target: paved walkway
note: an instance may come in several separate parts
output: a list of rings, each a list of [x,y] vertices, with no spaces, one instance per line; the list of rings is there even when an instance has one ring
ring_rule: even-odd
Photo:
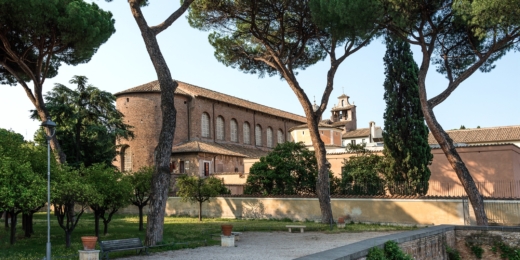
[[[245,232],[241,234],[240,241],[237,241],[234,248],[217,246],[201,247],[193,249],[187,249],[155,253],[148,256],[139,256],[124,258],[128,260],[145,259],[158,259],[162,260],[171,259],[195,260],[196,259],[219,260],[266,259],[281,260],[292,259],[327,250],[371,238],[397,233],[397,232],[374,232],[348,233],[328,234],[317,232],[296,233],[280,232]]]

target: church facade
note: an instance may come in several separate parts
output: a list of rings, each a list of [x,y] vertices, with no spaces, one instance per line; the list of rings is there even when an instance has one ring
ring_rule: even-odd
[[[243,175],[245,170],[244,159],[258,158],[266,154],[279,143],[291,140],[288,131],[292,127],[306,123],[305,117],[280,110],[186,83],[177,81],[179,85],[176,90],[174,100],[177,113],[176,129],[173,144],[170,168],[173,174],[184,174],[206,176],[213,174],[232,174]],[[135,136],[132,140],[120,140],[120,154],[114,163],[118,168],[124,171],[135,171],[144,166],[153,165],[153,158],[154,150],[158,142],[162,119],[160,105],[160,90],[158,80],[116,93],[116,106],[124,115],[127,124],[132,125]]]

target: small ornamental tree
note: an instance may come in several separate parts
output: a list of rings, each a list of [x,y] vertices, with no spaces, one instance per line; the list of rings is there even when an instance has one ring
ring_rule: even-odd
[[[379,175],[379,170],[384,157],[366,152],[362,152],[357,155],[344,160],[342,169],[341,188],[341,194],[358,195],[385,195],[385,180]]]
[[[94,192],[91,186],[85,181],[84,177],[81,177],[78,170],[72,168],[65,165],[60,165],[53,170],[53,180],[51,183],[51,202],[54,207],[54,215],[57,217],[59,226],[65,231],[65,243],[68,249],[71,245],[71,236],[81,217],[88,205],[90,195]]]
[[[202,203],[210,200],[210,198],[214,197],[220,194],[229,194],[230,192],[224,185],[223,181],[221,179],[211,176],[212,177],[203,178],[196,176],[183,175],[177,178],[176,185],[178,189],[176,194],[181,197],[182,201],[189,202],[198,202],[199,206],[199,221],[202,221]]]
[[[32,214],[44,205],[45,201],[46,187],[43,175],[42,166],[44,151],[30,143],[25,142],[22,135],[4,129],[0,129],[0,211],[6,212],[6,228],[10,228],[7,221],[7,212],[11,219],[10,232],[11,230],[10,242],[12,245],[15,241],[16,227],[18,216],[22,212],[24,222],[22,222],[26,237],[30,237],[32,232]]]
[[[430,175],[429,165],[433,158],[428,141],[428,128],[424,122],[424,118],[419,98],[418,77],[418,68],[413,58],[409,43],[395,37],[387,36],[386,41],[387,50],[384,58],[386,78],[384,84],[385,91],[384,96],[386,103],[386,110],[384,114],[384,129],[383,136],[385,148],[383,153],[387,157],[391,157],[384,172],[391,193],[402,195],[425,195],[428,190],[428,182]]]
[[[34,208],[42,206],[45,200],[46,189],[45,182],[41,175],[34,173],[29,162],[26,162],[3,156],[0,159],[0,209],[9,213],[11,220],[10,244],[14,244],[16,235],[17,215],[23,212],[27,213]]]
[[[138,207],[139,211],[139,231],[143,231],[143,209],[148,203],[150,199],[151,193],[151,189],[152,175],[154,170],[153,167],[142,167],[136,172],[132,172],[128,173],[123,177],[130,183],[133,190],[130,197],[129,201],[134,205]]]
[[[95,235],[99,237],[99,220],[102,219],[104,226],[104,235],[108,234],[108,226],[113,216],[119,209],[128,205],[132,189],[131,184],[123,177],[122,173],[111,167],[107,167],[104,163],[99,163],[86,168],[82,167],[80,170],[88,183],[92,186],[93,192],[89,194],[89,207],[94,211],[95,227]]]
[[[314,152],[309,151],[303,143],[286,142],[277,145],[270,153],[265,156],[260,158],[260,161],[253,164],[246,182],[245,193],[250,194],[275,195],[289,195],[296,194],[301,195],[316,194],[316,185],[318,170],[317,163]]]

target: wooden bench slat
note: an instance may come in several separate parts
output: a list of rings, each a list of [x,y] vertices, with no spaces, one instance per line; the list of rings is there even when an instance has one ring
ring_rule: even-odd
[[[146,254],[148,254],[146,245],[144,247],[140,238],[128,238],[130,239],[109,240],[103,241],[99,241],[99,242],[101,249],[102,257],[108,259],[109,259],[108,254],[108,253],[112,252],[130,250],[140,250],[139,252],[140,254],[144,248]]]

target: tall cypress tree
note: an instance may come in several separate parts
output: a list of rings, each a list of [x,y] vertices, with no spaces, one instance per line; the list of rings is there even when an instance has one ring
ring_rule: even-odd
[[[384,173],[388,182],[389,189],[392,194],[409,195],[423,195],[427,193],[430,174],[428,166],[431,162],[433,157],[428,141],[428,129],[424,122],[424,117],[420,105],[418,84],[418,67],[413,58],[409,43],[387,35],[386,40],[387,50],[384,58],[386,78],[384,84],[385,92],[384,97],[387,106],[384,116],[384,129],[383,136],[385,148],[384,152],[387,162]]]

